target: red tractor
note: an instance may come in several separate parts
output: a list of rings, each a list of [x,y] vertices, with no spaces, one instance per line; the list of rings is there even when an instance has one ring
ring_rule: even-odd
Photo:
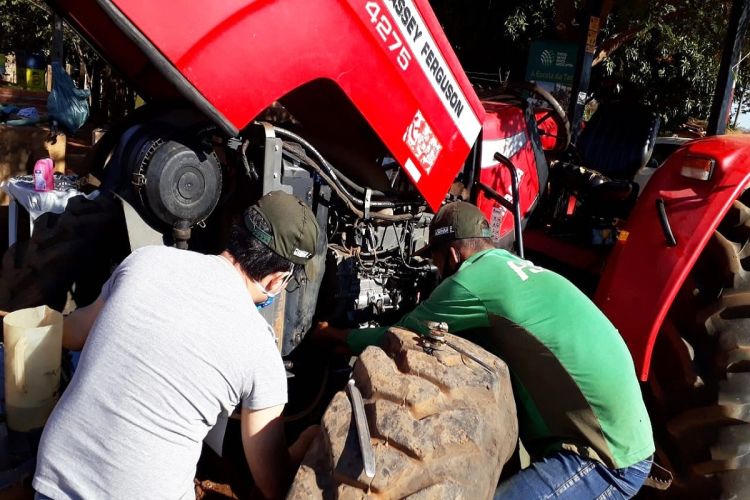
[[[528,84],[477,93],[464,73],[426,0],[297,0],[212,2],[119,0],[49,0],[49,4],[125,77],[149,103],[109,130],[92,155],[92,173],[117,197],[73,204],[61,217],[38,224],[30,240],[18,244],[4,260],[0,309],[10,310],[45,303],[62,309],[68,290],[79,305],[93,299],[111,266],[138,246],[154,241],[207,252],[219,250],[227,220],[249,202],[274,188],[299,196],[313,208],[327,236],[324,254],[305,281],[287,290],[285,298],[265,314],[281,335],[280,350],[295,365],[311,363],[294,354],[316,316],[347,326],[388,324],[418,302],[434,282],[434,267],[414,254],[424,243],[430,216],[446,199],[472,199],[490,219],[495,241],[562,272],[586,289],[621,332],[631,350],[651,411],[658,444],[657,462],[676,473],[674,491],[740,497],[750,489],[750,425],[748,286],[750,211],[745,191],[750,181],[750,139],[738,136],[713,137],[687,142],[660,164],[649,163],[658,131],[658,117],[648,110],[622,103],[604,103],[569,147],[570,126],[560,105],[547,92]],[[290,384],[290,407],[298,395],[308,405],[310,398]],[[333,487],[361,487],[363,482],[338,480]],[[748,3],[737,1],[737,24]],[[311,404],[328,403],[322,389]],[[543,110],[530,103],[547,101]]]

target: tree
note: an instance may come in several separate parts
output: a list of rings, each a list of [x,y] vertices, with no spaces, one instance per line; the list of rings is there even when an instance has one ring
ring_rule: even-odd
[[[662,115],[664,127],[677,128],[690,117],[706,118],[709,112],[719,66],[724,34],[731,7],[731,0],[660,0],[650,2],[648,8],[631,9],[626,5],[614,11],[604,32],[605,41],[631,30],[637,30],[633,38],[618,51],[607,55],[595,71],[595,93],[605,99],[619,96],[638,100],[653,107]]]
[[[51,38],[51,15],[46,7],[39,3],[28,0],[0,0],[0,52],[7,53],[28,53],[40,51],[49,46],[49,42]]]
[[[133,90],[120,78],[114,74],[112,68],[65,23],[63,23],[63,46],[64,60],[71,68],[71,76],[76,80],[79,87],[92,88],[91,114],[98,121],[106,121],[118,118],[133,108],[135,99]],[[52,44],[53,14],[41,0],[0,0],[0,53],[14,53],[22,61],[28,54],[40,54],[50,59]]]
[[[53,15],[49,9],[43,2],[36,0],[0,0],[0,53],[13,53],[21,58],[34,53],[50,58],[53,24]],[[87,45],[64,23],[64,34],[63,39],[65,59],[78,73],[79,85],[84,85],[86,77],[90,74],[92,65],[99,59],[97,54]]]
[[[590,91],[598,99],[624,98],[637,100],[654,107],[662,116],[664,129],[677,128],[690,117],[707,118],[714,89],[731,0],[613,0],[604,3],[610,15],[600,37]],[[472,2],[470,9],[461,0],[433,0],[432,4],[465,68],[469,70],[495,74],[501,69],[510,71],[512,80],[523,79],[530,41],[538,39],[577,41],[582,22],[580,16],[585,0],[515,0]]]
[[[739,117],[743,114],[750,113],[750,46],[745,46],[742,54],[735,70],[735,87],[733,107],[734,107],[733,116],[731,123],[731,128],[738,128]]]

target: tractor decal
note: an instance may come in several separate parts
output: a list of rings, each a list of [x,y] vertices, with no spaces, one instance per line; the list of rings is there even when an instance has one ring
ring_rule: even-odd
[[[417,159],[424,170],[428,174],[434,165],[441,150],[442,146],[432,131],[432,130],[419,109],[415,115],[413,120],[408,126],[403,139],[406,144]]]
[[[467,100],[449,67],[412,0],[386,0],[383,4],[393,18],[399,20],[395,23],[401,36],[396,38],[389,16],[384,16],[381,12],[380,2],[370,1],[366,3],[366,9],[370,16],[370,21],[376,25],[376,30],[390,51],[399,50],[398,64],[408,57],[410,60],[415,54],[418,64],[445,108],[458,128],[467,145],[472,145],[480,130],[480,123],[473,111],[465,106]],[[401,56],[401,50],[407,47],[400,47],[402,39],[408,47],[409,56]]]

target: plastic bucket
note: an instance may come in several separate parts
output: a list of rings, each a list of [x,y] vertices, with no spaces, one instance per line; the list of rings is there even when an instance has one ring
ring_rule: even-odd
[[[8,427],[13,430],[23,432],[43,427],[57,401],[59,389],[62,345],[62,331],[63,319],[61,314],[46,306],[19,310],[7,315],[4,319],[4,365],[6,410]]]

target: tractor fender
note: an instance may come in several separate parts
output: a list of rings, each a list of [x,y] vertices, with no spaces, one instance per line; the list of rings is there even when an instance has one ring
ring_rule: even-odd
[[[102,51],[127,73],[134,72],[132,63],[145,57],[175,88],[230,135],[237,135],[271,104],[304,85],[318,81],[333,82],[350,101],[403,168],[434,210],[439,207],[480,133],[484,111],[445,36],[427,0],[241,0],[220,2],[119,0],[47,0]],[[108,40],[126,35],[131,50],[111,46]],[[137,72],[130,76],[144,85],[148,83]],[[351,123],[339,123],[340,128],[350,127]]]
[[[650,362],[655,342],[663,321],[674,300],[676,295],[705,246],[732,204],[747,187],[750,180],[750,136],[732,135],[712,137],[691,142],[676,151],[654,174],[640,197],[605,266],[595,297],[595,302],[619,330],[632,354],[638,376],[644,381],[648,379]],[[698,180],[682,176],[681,169],[690,157],[710,158],[715,161],[713,173],[709,181]],[[657,200],[663,200],[668,220],[676,241],[676,246],[669,246],[658,215]]]

